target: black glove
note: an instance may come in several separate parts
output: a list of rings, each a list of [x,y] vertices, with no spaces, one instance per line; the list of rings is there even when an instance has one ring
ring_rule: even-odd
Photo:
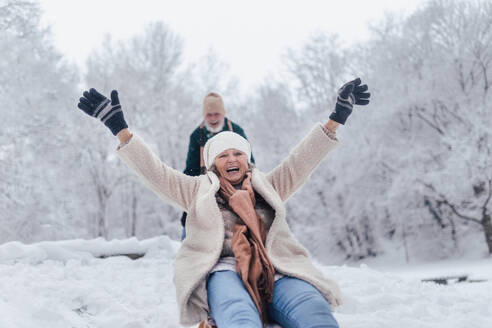
[[[366,105],[369,103],[370,93],[365,91],[369,90],[367,84],[361,85],[361,80],[362,79],[358,78],[345,84],[339,89],[336,103],[334,112],[330,115],[330,119],[344,125],[348,117],[352,112],[353,104],[362,105]]]
[[[89,91],[85,91],[79,100],[78,107],[79,108],[89,115],[100,119],[111,131],[115,135],[123,129],[128,127],[127,122],[126,124],[119,100],[117,91],[113,90],[111,93],[111,101],[97,91],[93,87]]]

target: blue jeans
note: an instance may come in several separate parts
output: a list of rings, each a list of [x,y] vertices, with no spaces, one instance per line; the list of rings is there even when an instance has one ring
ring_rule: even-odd
[[[284,328],[339,328],[338,324],[331,312],[329,304],[317,289],[307,282],[296,278],[285,276],[275,282],[273,300],[272,304],[268,304],[268,314],[270,319],[275,321]],[[211,274],[207,281],[207,291],[210,314],[217,323],[218,328],[261,328],[262,326],[259,314],[250,296],[237,273],[232,271],[219,271]]]

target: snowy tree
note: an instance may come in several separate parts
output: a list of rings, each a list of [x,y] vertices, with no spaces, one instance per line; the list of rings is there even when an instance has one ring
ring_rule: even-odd
[[[247,101],[240,106],[236,116],[241,125],[245,130],[252,147],[253,154],[258,167],[265,171],[272,169],[282,161],[299,140],[300,134],[298,130],[299,119],[294,107],[293,97],[288,87],[277,81],[268,81],[259,86],[252,94],[246,97]]]
[[[0,147],[0,201],[2,221],[0,240],[38,240],[49,234],[53,238],[60,238],[59,231],[71,233],[71,220],[76,220],[68,214],[78,205],[69,198],[77,183],[77,178],[61,183],[61,177],[69,176],[75,162],[73,125],[68,113],[73,109],[74,90],[77,80],[74,69],[65,64],[62,57],[54,48],[49,30],[40,27],[40,19],[41,11],[36,1],[3,1],[0,8],[0,95],[2,119],[0,123],[1,136]]]
[[[358,259],[386,252],[398,252],[406,257],[444,256],[457,250],[464,251],[469,236],[482,232],[490,253],[490,165],[491,159],[490,108],[491,22],[491,4],[483,2],[469,3],[461,1],[431,1],[407,18],[388,17],[384,23],[373,28],[373,38],[367,43],[343,50],[336,37],[317,35],[299,51],[289,50],[287,66],[293,77],[297,109],[302,120],[324,120],[333,107],[335,89],[345,80],[359,76],[369,85],[374,98],[367,109],[356,107],[346,126],[338,130],[343,145],[323,163],[296,198],[303,206],[294,208],[295,217],[303,224],[294,226],[300,236],[311,240],[310,247],[320,258],[335,258],[342,254],[349,258]]]
[[[318,258],[334,260],[359,259],[376,255],[378,251],[373,228],[374,217],[364,207],[372,207],[373,204],[362,204],[361,200],[367,198],[368,182],[360,179],[357,173],[361,165],[359,153],[363,140],[348,136],[341,128],[343,146],[341,150],[334,151],[314,173],[312,177],[303,188],[288,204],[292,219],[291,223],[299,237],[305,240],[310,249]],[[314,122],[326,122],[334,107],[337,89],[349,79],[353,79],[354,61],[349,49],[345,48],[336,35],[317,33],[298,50],[288,49],[285,59],[286,69],[289,73],[284,81],[286,85],[293,86],[296,109],[299,116],[297,130],[305,134]],[[360,130],[365,131],[364,125],[352,124],[353,116],[348,124],[347,130],[352,131]],[[356,137],[362,134],[355,132]],[[300,134],[298,140],[304,135]]]
[[[459,247],[459,237],[474,229],[471,225],[475,224],[484,234],[489,253],[492,252],[490,217],[492,138],[489,127],[492,123],[490,86],[492,58],[492,5],[486,2],[436,1],[430,2],[408,18],[402,21],[389,20],[374,30],[375,35],[365,56],[370,64],[370,74],[374,93],[378,95],[373,105],[376,109],[370,123],[380,133],[371,137],[371,144],[376,147],[379,154],[377,174],[386,178],[388,211],[393,218],[391,226],[403,235],[413,235],[413,239],[423,239],[423,233],[430,237],[448,231],[454,242],[454,247]],[[432,238],[442,243],[438,252],[448,253],[454,250],[441,238]]]
[[[183,49],[182,40],[162,22],[156,22],[148,25],[142,33],[128,40],[116,41],[107,38],[100,49],[93,53],[87,63],[86,86],[98,89],[108,95],[113,88],[118,90],[127,122],[132,130],[142,135],[165,163],[179,170],[184,168],[188,137],[197,121],[189,118],[201,116],[201,111],[197,111],[197,96],[191,91],[193,84],[189,69],[184,67],[182,57]],[[115,151],[106,146],[112,142],[110,133],[104,131],[105,137],[86,136],[93,139],[86,151],[104,153],[94,165],[87,163],[86,168],[92,167],[97,176],[107,175],[107,179],[98,180],[97,188],[104,190],[116,188],[121,195],[113,197],[114,192],[105,193],[108,197],[106,202],[115,202],[110,207],[116,210],[106,220],[113,229],[124,224],[128,227],[124,230],[134,233],[140,231],[140,236],[155,235],[156,227],[161,231],[176,236],[178,232],[180,215],[177,210],[159,200],[140,184],[136,184],[132,173],[121,165],[120,161],[111,161]],[[98,138],[106,139],[105,142],[95,142]],[[94,130],[105,130],[104,125]],[[117,205],[122,201],[126,203]]]
[[[227,104],[236,104],[238,100],[234,98],[238,94],[239,80],[235,77],[231,75],[229,65],[222,60],[217,52],[211,47],[206,54],[198,59],[196,63],[193,63],[189,69],[195,78],[193,82],[197,85],[194,88],[199,94],[204,96],[211,92],[216,92],[224,96],[227,101]]]
[[[350,71],[348,53],[339,39],[337,35],[329,35],[325,33],[317,32],[299,49],[288,48],[284,58],[284,65],[286,70],[289,74],[287,77],[289,85],[292,84],[295,90],[296,102],[299,105],[304,105],[307,109],[319,115],[325,113],[327,109],[332,107],[334,103],[334,99],[333,95],[345,81]]]

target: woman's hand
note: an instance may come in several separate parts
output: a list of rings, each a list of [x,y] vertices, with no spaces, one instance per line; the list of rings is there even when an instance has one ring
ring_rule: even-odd
[[[352,112],[353,106],[354,104],[359,105],[365,105],[369,104],[370,93],[367,92],[368,88],[367,84],[361,85],[361,80],[362,79],[358,78],[345,84],[339,89],[338,94],[337,100],[334,111],[330,116],[330,120],[338,123],[344,125],[348,117]],[[327,125],[328,129],[333,131],[332,128],[336,129],[337,125],[332,124],[330,129]]]
[[[229,199],[235,194],[237,190],[233,187],[229,181],[223,177],[219,176],[220,186],[220,193],[228,203],[229,201]]]
[[[111,101],[93,88],[88,91],[85,91],[79,100],[78,107],[80,109],[89,115],[100,119],[111,131],[115,136],[122,130],[128,127],[124,118],[124,117],[119,100],[117,91],[113,90],[111,93]]]
[[[128,129],[129,128],[127,128],[120,130],[117,134],[117,136],[120,142],[120,147],[125,144],[129,142],[129,141],[132,137],[132,135]]]
[[[330,120],[325,124],[325,128],[334,135],[336,134],[336,131],[339,125],[339,123],[335,121],[331,120]]]

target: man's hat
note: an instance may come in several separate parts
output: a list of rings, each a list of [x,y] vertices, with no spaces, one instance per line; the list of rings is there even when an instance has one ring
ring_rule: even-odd
[[[203,116],[205,116],[209,113],[219,113],[225,116],[225,109],[223,101],[220,95],[216,93],[212,92],[205,96],[205,97],[203,101]]]

